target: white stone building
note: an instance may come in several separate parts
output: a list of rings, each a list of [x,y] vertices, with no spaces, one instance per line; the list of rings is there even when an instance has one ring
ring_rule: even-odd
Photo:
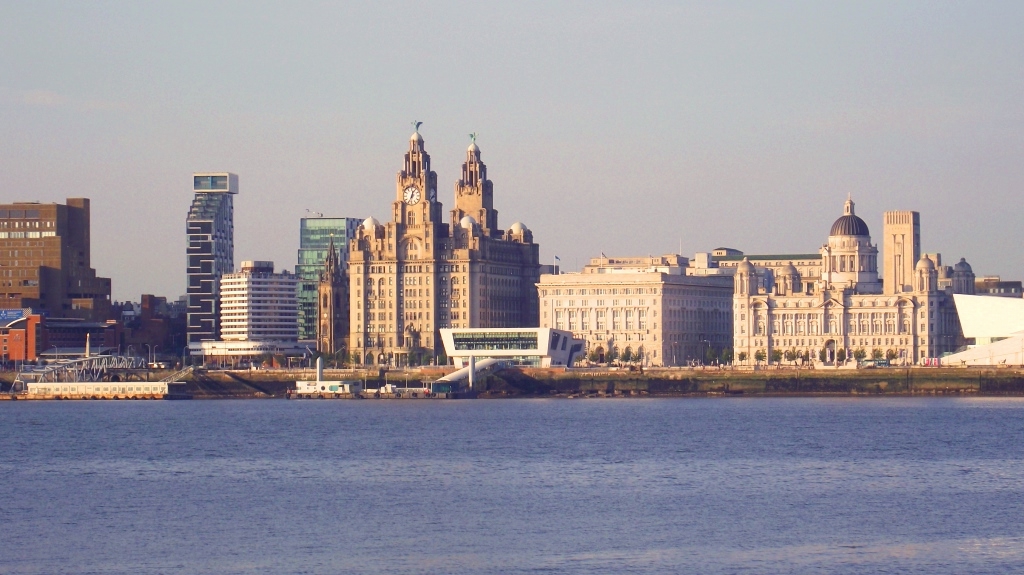
[[[629,348],[631,355],[639,355],[645,365],[662,366],[685,365],[694,361],[707,361],[709,355],[718,355],[732,344],[732,279],[727,276],[697,277],[686,275],[688,259],[677,254],[653,257],[594,257],[581,273],[544,274],[537,285],[540,299],[540,327],[568,330],[587,343],[586,355],[593,354],[599,362],[607,361],[613,349],[619,357]]]
[[[879,356],[898,363],[926,363],[956,349],[961,343],[960,329],[952,293],[973,293],[974,274],[964,259],[952,267],[941,266],[941,254],[921,254],[919,213],[915,212],[885,212],[883,238],[886,250],[881,277],[878,268],[878,250],[864,221],[855,214],[853,200],[846,201],[843,215],[835,221],[817,260],[807,253],[786,261],[784,256],[771,256],[769,266],[755,265],[755,258],[745,257],[735,265],[734,326],[734,351],[740,363],[754,364],[759,356],[770,361],[775,350],[833,363],[838,356],[850,357],[861,351],[868,359]]]

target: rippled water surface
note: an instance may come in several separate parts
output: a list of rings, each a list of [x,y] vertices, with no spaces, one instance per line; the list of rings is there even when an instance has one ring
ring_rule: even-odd
[[[1024,401],[1015,399],[892,399],[724,398],[714,399],[394,401],[0,402],[4,441],[0,451],[0,573],[923,573],[1024,573]]]

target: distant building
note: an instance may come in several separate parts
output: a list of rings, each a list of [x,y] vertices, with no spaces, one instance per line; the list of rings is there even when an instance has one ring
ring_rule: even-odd
[[[975,279],[975,293],[978,295],[1015,298],[1020,298],[1024,297],[1024,288],[1021,281],[1004,281],[998,276],[982,276]]]
[[[441,348],[438,330],[442,328],[469,328],[536,327],[538,308],[535,285],[539,277],[539,249],[530,230],[519,221],[501,230],[493,201],[493,188],[475,141],[467,149],[461,177],[454,185],[455,205],[450,214],[450,223],[442,222],[442,206],[437,197],[437,175],[432,169],[419,131],[411,135],[402,170],[396,176],[396,188],[390,221],[384,224],[371,217],[364,221],[349,244],[350,349],[366,364],[416,365],[429,362]]]
[[[13,362],[24,361],[35,361],[43,350],[43,335],[42,316],[38,314],[33,314],[30,309],[18,310],[6,309],[0,311],[0,346],[2,346],[2,365],[8,365]]]
[[[318,316],[317,297],[321,274],[328,255],[328,246],[333,241],[334,245],[339,247],[340,271],[344,275],[347,264],[348,252],[347,247],[349,240],[353,237],[362,220],[351,218],[322,218],[301,218],[300,223],[300,244],[295,272],[300,282],[298,298],[299,308],[299,340],[311,340],[317,338]],[[342,320],[345,324],[343,337],[347,336],[348,305],[347,282],[341,282],[343,309]]]
[[[218,288],[221,276],[234,270],[233,229],[233,195],[238,194],[238,175],[224,172],[220,173],[193,173],[194,197],[186,222],[187,244],[187,337],[190,344],[208,340],[216,340],[220,337]]]
[[[903,363],[925,363],[957,348],[961,342],[960,329],[952,294],[974,292],[974,273],[964,259],[952,267],[942,267],[940,254],[922,254],[920,243],[920,219],[917,212],[893,211],[884,213],[883,242],[887,249],[880,276],[877,245],[872,244],[867,224],[855,214],[853,200],[846,200],[843,214],[833,224],[826,244],[821,247],[818,255],[770,256],[744,256],[734,265],[734,350],[739,363],[754,364],[787,352],[816,361],[823,355],[827,363],[862,352],[868,358],[879,356]],[[732,265],[739,256],[734,254],[718,258],[718,265]]]
[[[273,261],[244,261],[238,273],[224,275],[220,282],[221,312],[221,338],[225,341],[267,341],[296,342],[298,333],[297,316],[297,276],[287,272],[275,273]]]
[[[639,356],[644,364],[660,366],[685,365],[693,361],[706,362],[712,354],[716,357],[732,344],[732,279],[727,276],[698,277],[685,274],[688,264],[687,258],[675,254],[652,257],[593,257],[581,273],[542,275],[537,287],[540,299],[540,327],[566,330],[587,343],[586,353],[603,362],[622,356],[628,347],[632,357]]]
[[[269,353],[292,353],[302,349],[297,343],[298,327],[297,276],[288,272],[275,273],[273,261],[243,261],[240,272],[222,275],[219,288],[221,337],[219,341],[206,341],[188,344],[193,355],[216,356],[226,356],[232,359]]]
[[[0,309],[30,309],[52,318],[79,318],[92,321],[106,321],[110,313],[111,280],[97,276],[91,265],[90,218],[90,200],[85,198],[68,198],[66,204],[21,202],[10,204],[0,204]]]

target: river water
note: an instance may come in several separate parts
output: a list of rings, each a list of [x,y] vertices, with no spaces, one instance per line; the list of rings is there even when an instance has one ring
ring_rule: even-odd
[[[244,400],[160,402],[1,402],[0,419],[5,436],[0,452],[0,573],[278,573],[486,573],[1024,573],[1024,400],[973,398],[719,398],[715,399],[646,399],[402,401],[312,401]]]

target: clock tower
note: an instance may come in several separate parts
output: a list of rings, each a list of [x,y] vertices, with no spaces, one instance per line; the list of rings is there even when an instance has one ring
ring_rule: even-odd
[[[430,169],[430,156],[424,150],[423,139],[418,130],[419,122],[415,122],[416,130],[409,140],[409,148],[404,157],[404,169],[397,174],[396,183],[396,198],[393,204],[393,222],[408,229],[415,229],[426,224],[439,224],[441,220],[441,206],[437,201],[437,174]]]

